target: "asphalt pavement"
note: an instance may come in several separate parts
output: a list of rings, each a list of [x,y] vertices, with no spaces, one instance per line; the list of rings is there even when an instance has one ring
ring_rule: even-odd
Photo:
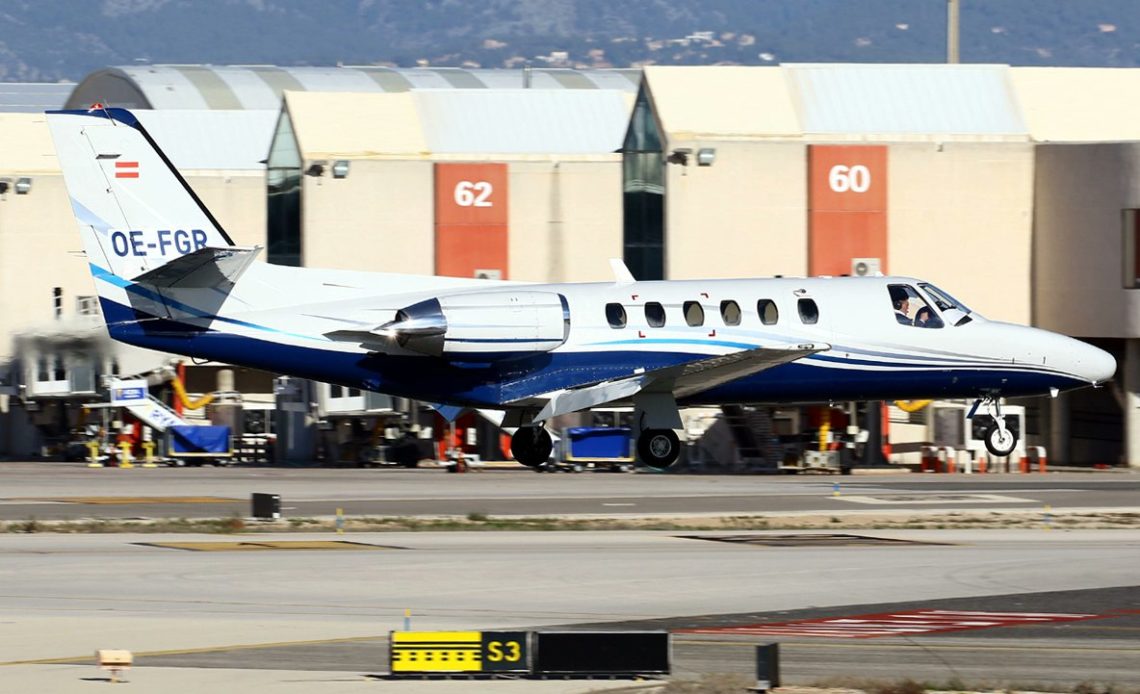
[[[53,519],[211,518],[249,515],[251,493],[279,494],[286,517],[332,516],[338,507],[355,516],[436,516],[482,514],[501,516],[735,514],[931,509],[1080,509],[1095,508],[1128,511],[1140,508],[1140,473],[1083,474],[1079,473],[1025,474],[822,476],[695,475],[643,473],[536,474],[526,469],[497,469],[456,475],[439,469],[249,468],[87,468],[81,463],[0,463],[0,520]]]

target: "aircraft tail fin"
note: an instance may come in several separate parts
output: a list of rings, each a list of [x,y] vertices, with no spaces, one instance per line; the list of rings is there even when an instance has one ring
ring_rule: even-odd
[[[208,248],[216,251],[233,246],[233,242],[135,116],[126,109],[95,107],[85,111],[49,111],[47,119],[92,272],[134,282],[151,275],[164,265]]]

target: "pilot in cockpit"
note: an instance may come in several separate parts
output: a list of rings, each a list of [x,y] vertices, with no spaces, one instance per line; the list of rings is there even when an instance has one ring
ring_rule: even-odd
[[[940,322],[935,315],[932,309],[927,306],[922,306],[916,313],[914,321],[914,326],[919,327],[929,328],[936,327],[940,327]]]
[[[890,296],[895,313],[896,320],[901,324],[908,325],[914,325],[909,316],[909,298],[908,293],[902,286],[892,285],[889,288]]]

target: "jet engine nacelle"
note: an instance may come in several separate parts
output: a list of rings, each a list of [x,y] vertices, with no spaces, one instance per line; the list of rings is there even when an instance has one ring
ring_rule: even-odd
[[[502,291],[449,295],[422,301],[399,310],[394,319],[377,330],[391,336],[401,347],[430,356],[443,356],[454,359],[514,358],[552,350],[566,342],[570,327],[569,309],[565,297],[554,292],[520,291]]]

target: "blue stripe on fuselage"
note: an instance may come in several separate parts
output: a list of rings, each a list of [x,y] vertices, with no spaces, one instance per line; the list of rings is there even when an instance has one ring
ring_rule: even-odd
[[[342,352],[285,344],[183,325],[168,320],[152,319],[140,322],[141,316],[132,309],[103,298],[102,305],[112,337],[139,346],[413,398],[457,404],[493,406],[561,389],[630,375],[634,369],[652,370],[704,358],[690,353],[627,351],[541,353],[523,358],[481,362],[451,361],[428,357],[395,356]],[[1052,387],[1067,389],[1088,385],[1078,379],[1047,373],[987,368],[948,368],[917,370],[862,370],[815,366],[802,361],[785,364],[721,385],[687,399],[681,404],[717,404],[737,402],[817,402],[855,400],[973,397],[996,388],[1008,396],[1044,394]]]

